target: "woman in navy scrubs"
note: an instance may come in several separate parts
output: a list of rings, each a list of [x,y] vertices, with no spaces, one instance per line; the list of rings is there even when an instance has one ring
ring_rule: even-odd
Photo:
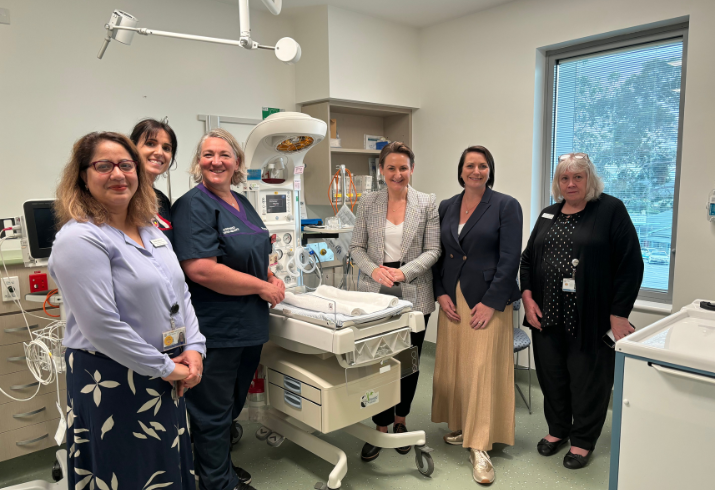
[[[251,478],[246,471],[232,465],[230,454],[230,428],[234,415],[240,413],[259,362],[263,343],[268,341],[268,309],[283,301],[285,289],[284,283],[269,271],[268,258],[271,248],[270,236],[262,220],[246,198],[232,191],[230,187],[245,180],[246,170],[243,152],[234,137],[224,129],[213,129],[201,139],[190,170],[198,185],[178,199],[172,209],[175,250],[186,275],[201,332],[206,336],[207,350],[201,388],[190,390],[187,400],[195,451],[195,463],[201,490],[249,490]]]
[[[146,171],[154,183],[160,175],[166,175],[171,165],[176,162],[177,140],[175,133],[168,123],[148,118],[141,121],[135,125],[130,136],[131,141],[136,145],[140,155],[144,158]],[[173,235],[171,209],[171,203],[168,197],[162,192],[154,187],[154,191],[158,202],[158,211],[151,223],[165,234],[173,244]]]

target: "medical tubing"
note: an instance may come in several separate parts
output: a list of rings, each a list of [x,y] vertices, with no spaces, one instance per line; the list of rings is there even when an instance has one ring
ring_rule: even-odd
[[[51,353],[45,344],[37,339],[33,339],[33,335],[27,319],[27,315],[34,316],[41,319],[45,317],[40,317],[26,312],[18,299],[13,297],[13,301],[18,307],[21,313],[30,337],[30,343],[26,345],[26,350],[34,344],[42,351],[49,356],[51,367],[49,377],[46,379],[36,374],[36,369],[32,364],[28,363],[28,368],[38,382],[36,392],[28,398],[20,399],[13,397],[0,388],[0,392],[12,400],[21,402],[33,400],[39,392],[41,386],[49,384],[57,378],[56,373],[56,366],[52,358]],[[2,247],[7,237],[3,237],[0,241],[0,262],[2,262],[3,269],[5,273],[5,277],[10,277],[2,250]],[[58,401],[59,399],[59,388],[58,390]]]
[[[31,340],[33,338],[29,323],[26,317],[24,309],[18,299],[14,296],[17,296],[13,294],[13,301],[20,310],[23,316],[27,330]],[[2,251],[2,246],[7,238],[2,238],[0,241],[0,260],[2,263],[6,278],[10,278],[7,268]],[[37,317],[43,319],[43,317]]]
[[[24,320],[29,333],[32,339],[32,333],[29,327],[29,323],[27,320],[27,315],[39,319],[46,320],[46,318],[41,316],[35,315],[29,312],[26,312],[21,304],[17,298],[13,298],[13,301],[20,310],[23,315]],[[4,260],[4,256],[2,250],[2,246],[7,237],[0,239],[0,260],[3,266],[5,274],[5,277],[10,277]],[[2,276],[0,273],[0,279]]]
[[[301,272],[306,274],[315,273],[319,278],[319,285],[322,285],[322,275],[319,267],[317,258],[313,257],[314,253],[312,250],[301,246],[297,246],[293,257],[289,260],[287,270],[289,275],[293,277],[300,277]],[[307,257],[307,263],[304,263],[302,258],[298,259],[305,253]],[[295,273],[291,270],[290,265],[291,263],[295,264]],[[312,265],[313,267],[309,269],[307,265]]]
[[[342,196],[343,204],[348,205],[348,195],[349,197],[351,212],[357,203],[357,190],[353,180],[353,175],[346,167],[345,173],[348,183],[344,186],[347,191],[337,190],[335,193],[335,202],[333,202],[333,196],[331,192],[333,188],[334,181],[337,189],[338,180],[340,176],[341,170],[337,170],[331,179],[328,189],[328,195],[331,206],[335,214],[337,215],[339,211],[339,207],[338,192],[340,192]],[[352,189],[352,194],[349,190]]]
[[[49,313],[46,308],[48,307],[57,309],[61,307],[54,305],[50,302],[51,295],[52,296],[58,293],[58,289],[54,289],[50,291],[49,291],[43,303],[43,310],[47,316],[55,318],[58,318],[62,315],[54,315]]]

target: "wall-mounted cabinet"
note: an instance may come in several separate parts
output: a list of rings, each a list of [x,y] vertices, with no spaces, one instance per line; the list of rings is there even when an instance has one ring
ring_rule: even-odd
[[[341,144],[341,148],[331,148],[329,135],[318,145],[306,155],[306,167],[304,175],[304,191],[306,205],[329,205],[329,182],[340,165],[344,165],[355,175],[369,175],[369,158],[379,156],[379,150],[369,150],[364,148],[365,135],[383,136],[392,141],[401,141],[412,147],[412,109],[396,107],[382,106],[335,100],[326,100],[302,105],[301,111],[311,116],[325,121],[330,127],[330,119],[335,119]]]

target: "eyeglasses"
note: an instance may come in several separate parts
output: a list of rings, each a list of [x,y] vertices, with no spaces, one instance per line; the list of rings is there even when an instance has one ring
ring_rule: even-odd
[[[570,153],[564,154],[558,157],[558,160],[561,161],[570,157],[574,158],[575,159],[584,159],[588,161],[590,161],[588,154],[579,152],[577,153]]]
[[[101,174],[106,174],[111,173],[117,166],[124,173],[131,173],[135,171],[137,165],[135,161],[129,160],[121,160],[117,163],[107,160],[98,160],[89,164],[95,169],[95,171]]]

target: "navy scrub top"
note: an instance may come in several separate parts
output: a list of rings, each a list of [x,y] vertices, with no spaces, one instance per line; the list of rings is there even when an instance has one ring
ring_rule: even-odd
[[[241,211],[235,209],[206,188],[202,183],[176,200],[172,208],[174,236],[174,249],[179,260],[216,257],[217,262],[235,270],[267,281],[268,257],[271,251],[270,236],[261,218],[246,198],[232,191]],[[261,345],[268,341],[269,304],[257,295],[235,296],[223,295],[194,282],[186,277],[201,332],[206,338],[206,344],[208,348],[229,347],[241,347]]]

